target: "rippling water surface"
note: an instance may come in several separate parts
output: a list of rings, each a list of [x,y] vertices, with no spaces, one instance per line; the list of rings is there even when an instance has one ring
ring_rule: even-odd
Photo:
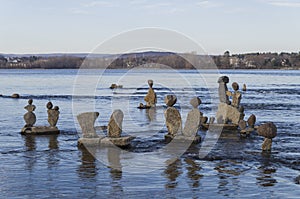
[[[300,196],[300,147],[299,119],[300,115],[300,71],[268,71],[224,70],[219,73],[230,77],[229,90],[232,82],[245,83],[248,88],[246,92],[242,92],[246,118],[253,114],[257,116],[257,124],[272,121],[278,126],[278,136],[274,139],[272,153],[261,153],[263,138],[253,134],[247,138],[242,138],[235,132],[223,133],[206,157],[200,159],[201,144],[191,145],[184,154],[168,163],[164,162],[164,154],[160,154],[160,149],[167,145],[163,138],[166,133],[163,113],[165,109],[163,99],[166,94],[175,93],[178,98],[177,108],[179,108],[184,122],[190,108],[189,101],[193,96],[199,96],[202,101],[200,109],[207,117],[215,115],[217,95],[217,78],[219,74],[215,71],[211,71],[125,70],[86,70],[78,77],[77,70],[0,70],[0,102],[1,106],[0,117],[0,188],[1,198],[108,198],[129,198],[222,198],[226,197],[295,198]],[[112,148],[95,149],[96,155],[113,154],[111,158],[105,160],[91,155],[89,151],[77,147],[77,141],[80,136],[74,116],[79,112],[96,110],[101,113],[95,125],[107,125],[111,112],[117,108],[123,109],[124,115],[123,129],[125,133],[138,137],[132,142],[132,146],[118,153]],[[19,132],[24,125],[23,116],[27,112],[23,109],[30,97],[36,106],[37,125],[47,125],[46,103],[50,100],[60,107],[60,118],[58,124],[61,134],[54,136],[22,136]],[[136,108],[147,92],[147,79],[154,79],[154,88],[158,96],[158,104],[155,110],[140,110]],[[123,89],[110,90],[109,86],[113,83],[123,84]],[[13,99],[9,97],[13,93],[20,93],[21,99]],[[198,132],[203,138],[211,132]],[[119,164],[119,170],[109,164]],[[148,155],[156,152],[156,156]]]

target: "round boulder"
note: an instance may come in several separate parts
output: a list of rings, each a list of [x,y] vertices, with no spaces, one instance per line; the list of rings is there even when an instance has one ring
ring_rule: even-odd
[[[201,99],[199,97],[195,97],[191,99],[190,102],[190,104],[194,107],[192,108],[197,108],[201,103]]]
[[[232,88],[236,91],[239,90],[239,86],[237,82],[233,82],[232,84]]]
[[[174,95],[166,95],[164,101],[167,106],[172,107],[177,101],[177,97]]]
[[[276,137],[277,133],[277,128],[275,124],[271,122],[269,122],[259,126],[257,130],[258,134],[259,135],[269,139],[271,139],[275,137]]]

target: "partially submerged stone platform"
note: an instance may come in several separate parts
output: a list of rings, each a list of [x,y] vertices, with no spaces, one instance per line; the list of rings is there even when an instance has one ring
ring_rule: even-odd
[[[206,124],[201,124],[202,130],[206,130],[211,129],[209,130],[218,129],[222,129],[222,131],[233,131],[238,130],[238,125],[234,124],[222,124],[212,123],[214,124],[204,123]]]
[[[169,134],[167,134],[163,137],[165,137],[165,141],[167,142],[171,142],[173,140],[181,141],[186,142],[190,142],[194,144],[197,144],[201,142],[201,136],[198,135],[189,137],[190,136],[178,135],[174,136]]]
[[[120,147],[124,147],[128,146],[135,137],[131,136],[127,136],[121,135],[122,131],[122,124],[124,115],[121,110],[115,110],[112,114],[109,122],[107,126],[94,126],[94,124],[99,115],[99,112],[88,112],[82,113],[77,116],[78,121],[82,130],[83,137],[78,139],[78,146],[112,146],[114,145]],[[96,133],[96,130],[104,131],[107,130],[107,136],[101,136]]]
[[[135,137],[131,136],[125,136],[117,138],[111,138],[104,136],[100,136],[97,138],[80,138],[78,141],[78,146],[113,146],[124,147],[128,146]]]
[[[33,135],[44,135],[55,134],[59,134],[60,132],[58,128],[57,127],[45,126],[35,126],[31,127],[23,127],[21,130],[21,134],[26,135],[28,134]]]

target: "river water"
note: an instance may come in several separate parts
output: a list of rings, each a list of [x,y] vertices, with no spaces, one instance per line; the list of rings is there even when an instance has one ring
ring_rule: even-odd
[[[181,70],[177,71],[148,69],[146,70],[89,70],[85,71],[71,70],[0,70],[0,102],[1,106],[0,119],[0,188],[1,198],[172,198],[255,198],[298,198],[300,194],[300,135],[299,130],[300,106],[300,71],[264,70],[232,70],[210,71]],[[184,123],[186,115],[191,108],[188,101],[195,96],[200,96],[202,103],[199,108],[207,117],[214,116],[217,104],[217,79],[221,74],[230,77],[229,90],[233,81],[247,85],[247,91],[242,93],[242,103],[245,108],[246,120],[252,113],[257,116],[257,125],[271,120],[277,125],[278,135],[274,140],[271,153],[261,152],[263,138],[254,133],[245,139],[236,132],[226,132],[215,138],[215,144],[205,157],[200,157],[201,144],[194,144],[184,150],[181,155],[167,162],[161,149],[168,145],[163,139],[166,132],[163,113],[165,109],[163,99],[166,94],[176,94],[178,101],[175,107],[179,109]],[[117,152],[114,148],[101,148],[93,149],[96,155],[91,155],[90,151],[77,147],[77,140],[81,135],[75,118],[78,113],[88,111],[98,111],[100,115],[96,122],[96,126],[107,125],[111,112],[116,109],[121,109],[124,113],[123,131],[127,134],[137,136],[130,147]],[[23,136],[19,133],[24,124],[23,115],[27,112],[23,109],[30,97],[36,106],[37,125],[47,125],[47,114],[45,105],[49,100],[60,108],[60,118],[57,126],[61,131],[60,135],[30,136]],[[147,79],[154,79],[154,88],[158,97],[157,107],[152,110],[140,110],[136,108],[146,94],[148,88]],[[122,89],[110,90],[109,86],[114,82],[123,85]],[[14,93],[18,93],[22,96],[18,99],[8,97]],[[211,132],[199,132],[203,139]],[[113,165],[117,162],[118,168]]]

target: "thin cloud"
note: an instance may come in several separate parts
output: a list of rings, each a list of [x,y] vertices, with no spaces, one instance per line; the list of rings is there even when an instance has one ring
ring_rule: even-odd
[[[89,2],[85,4],[83,4],[83,6],[88,8],[90,7],[94,7],[98,6],[103,7],[116,7],[119,5],[115,2],[109,1],[93,1]]]
[[[218,7],[222,6],[222,4],[209,0],[204,0],[196,2],[196,6],[202,7],[205,8],[211,8]]]
[[[85,10],[77,8],[71,8],[70,11],[72,14],[81,15],[88,15],[89,13]]]
[[[300,1],[296,1],[284,0],[273,0],[266,2],[270,5],[282,7],[288,7],[299,8],[300,6]]]

